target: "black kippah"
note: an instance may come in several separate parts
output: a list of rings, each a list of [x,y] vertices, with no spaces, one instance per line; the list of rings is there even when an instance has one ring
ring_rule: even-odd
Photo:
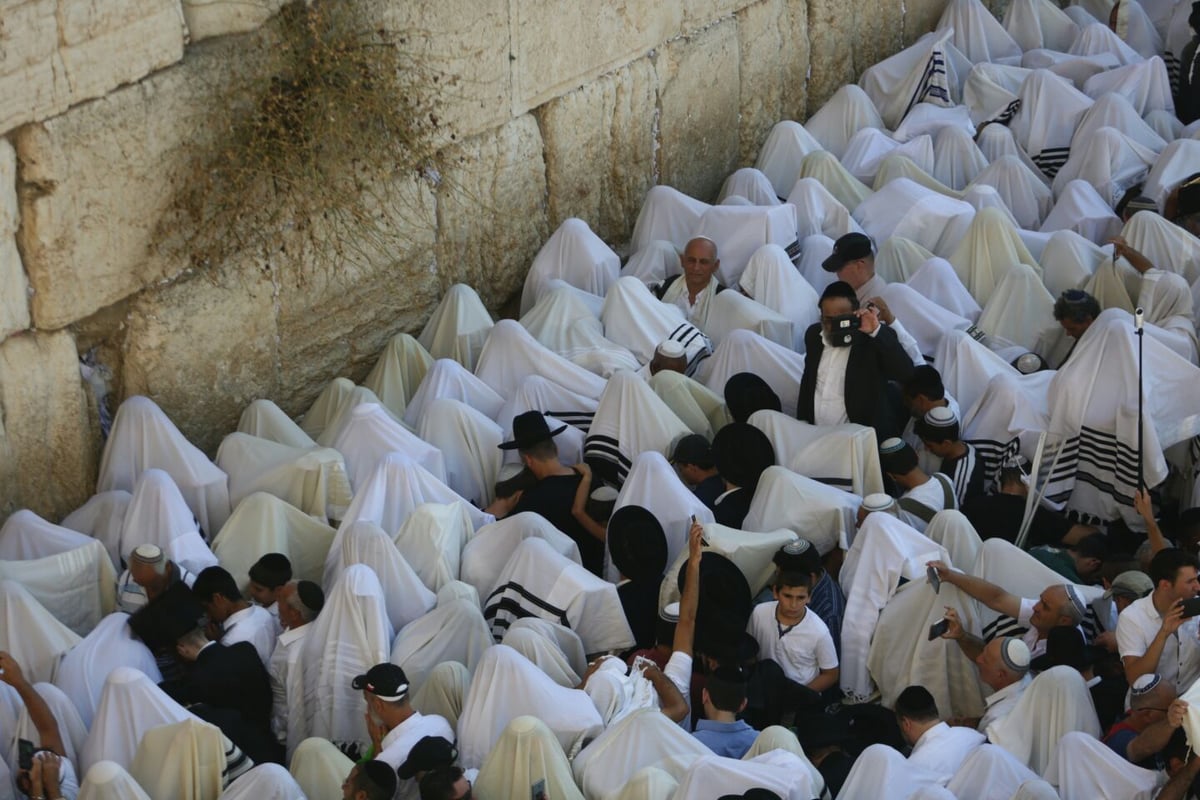
[[[324,594],[320,586],[311,581],[303,580],[298,582],[297,587],[297,593],[303,605],[315,614],[320,612],[323,607],[325,599]]]

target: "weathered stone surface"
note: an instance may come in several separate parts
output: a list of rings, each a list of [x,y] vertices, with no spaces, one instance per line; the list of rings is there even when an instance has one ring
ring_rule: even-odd
[[[646,54],[659,44],[676,35],[680,29],[681,13],[680,3],[652,0],[615,0],[601,3],[555,0],[513,0],[511,18],[513,65],[513,113],[520,114]]]
[[[763,0],[684,0],[681,4],[683,9],[683,17],[680,32],[689,33],[708,26],[716,21],[734,14],[747,7],[763,2]]]
[[[182,10],[192,42],[219,35],[240,33],[254,30],[263,24],[285,4],[288,0],[182,0]]]
[[[549,234],[543,143],[535,117],[525,114],[493,132],[472,139],[444,153],[446,166],[438,192],[438,235],[437,252],[438,274],[442,289],[458,281],[473,286],[489,309],[495,310],[520,291],[532,259]]]
[[[923,35],[935,28],[946,6],[946,0],[906,0],[903,24],[903,37],[905,46],[911,45]]]
[[[740,109],[740,90],[737,24],[735,19],[728,19],[691,37],[674,40],[664,47],[656,62],[660,96],[660,182],[703,200],[714,200],[724,178],[736,167],[739,147],[737,119]]]
[[[84,502],[94,486],[98,444],[93,435],[74,342],[69,332],[24,333],[9,337],[0,346],[0,514],[6,515],[20,508],[28,508],[55,520]]]
[[[548,178],[550,223],[555,228],[570,216],[584,219],[600,237],[615,244],[627,241],[647,190],[654,184],[654,123],[657,79],[650,59],[640,59],[625,67],[547,104],[537,111],[544,143]]]
[[[19,212],[16,190],[16,161],[15,152],[8,140],[0,139],[0,341],[10,334],[29,327],[30,321],[28,306],[28,286],[14,238],[19,224]]]
[[[846,83],[855,80],[853,43],[855,39],[854,27],[856,23],[852,13],[846,13],[853,7],[840,0],[808,0],[807,17],[809,35],[811,68],[808,83],[807,112],[810,116],[821,107],[837,89]]]
[[[123,397],[141,393],[156,401],[190,440],[212,455],[223,436],[235,428],[241,411],[252,399],[277,396],[278,382],[275,292],[269,265],[258,259],[245,258],[212,274],[194,274],[144,292],[133,301],[127,318],[122,376]]]
[[[138,79],[182,58],[184,28],[178,0],[7,0],[0,9],[0,132],[57,114],[76,103],[99,96],[116,87]]]
[[[753,163],[762,144],[773,125],[783,119],[804,119],[808,61],[807,7],[805,3],[786,0],[766,0],[741,10],[737,15],[740,65],[740,164],[749,166]]]
[[[855,45],[855,79],[875,63],[899,51],[903,46],[903,34],[904,0],[856,0],[854,7],[856,40]]]

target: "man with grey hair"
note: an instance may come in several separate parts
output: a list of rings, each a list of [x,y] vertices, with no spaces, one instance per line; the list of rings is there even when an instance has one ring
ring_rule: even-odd
[[[952,724],[969,725],[986,734],[989,726],[1007,716],[1014,708],[1025,690],[1031,682],[1029,671],[1031,658],[1029,649],[1021,639],[1014,637],[997,637],[976,650],[974,638],[965,632],[955,609],[947,607],[945,617],[950,626],[941,638],[956,641],[962,651],[976,663],[981,681],[994,691],[985,700],[985,711],[980,719],[956,719]]]
[[[716,242],[706,237],[701,236],[690,239],[680,257],[683,276],[672,276],[653,290],[661,301],[679,307],[689,322],[703,330],[706,325],[712,298],[726,287],[719,283],[715,275],[720,265]]]
[[[279,636],[268,666],[273,702],[271,721],[272,732],[280,743],[287,745],[289,738],[289,709],[302,704],[303,685],[299,671],[292,668],[300,657],[303,642],[310,629],[309,623],[317,617],[323,607],[325,598],[320,586],[313,582],[292,580],[277,590],[276,599],[279,610],[279,618],[284,630]],[[292,745],[298,744],[300,737],[298,733]]]
[[[118,609],[131,615],[143,608],[152,600],[160,595],[175,582],[183,581],[190,589],[196,577],[181,566],[168,559],[161,548],[152,544],[143,544],[135,548],[129,556],[127,569],[122,573],[118,581]]]

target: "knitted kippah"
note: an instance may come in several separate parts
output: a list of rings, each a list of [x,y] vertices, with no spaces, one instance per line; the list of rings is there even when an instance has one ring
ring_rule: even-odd
[[[947,406],[935,406],[928,411],[924,418],[925,423],[935,427],[950,427],[957,424],[958,420],[952,410]]]
[[[1024,673],[1030,668],[1031,654],[1027,645],[1020,639],[1013,637],[1006,637],[1002,641],[1000,649],[1001,658],[1006,666],[1011,670],[1018,673]]]

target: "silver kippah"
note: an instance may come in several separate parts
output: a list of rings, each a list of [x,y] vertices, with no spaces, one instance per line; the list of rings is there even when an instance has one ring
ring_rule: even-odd
[[[613,487],[607,485],[598,487],[591,492],[590,496],[592,500],[599,502],[615,502],[618,496],[619,492]]]
[[[1031,653],[1024,641],[1015,637],[1005,637],[1002,641],[1000,649],[1001,658],[1004,663],[1011,671],[1023,674],[1028,671],[1031,659]]]
[[[677,623],[679,619],[680,609],[680,602],[672,602],[662,608],[659,615],[662,620],[668,622]]]
[[[895,500],[891,496],[884,493],[873,493],[866,496],[862,502],[862,506],[866,511],[871,512],[885,511],[893,507]]]
[[[893,437],[883,441],[880,447],[880,453],[888,453],[897,452],[901,450],[906,446],[903,440],[897,437]]]
[[[1032,374],[1039,371],[1042,366],[1042,359],[1037,355],[1033,353],[1026,353],[1016,359],[1015,364],[1016,369],[1022,374]]]
[[[1161,682],[1161,676],[1155,673],[1150,673],[1141,676],[1135,680],[1131,687],[1131,696],[1139,696],[1147,694],[1156,688]]]
[[[1072,584],[1062,584],[1070,602],[1081,617],[1086,616],[1086,606],[1076,587]]]
[[[788,555],[801,555],[813,546],[807,539],[799,538],[782,546],[782,552]]]
[[[677,358],[684,357],[686,353],[684,346],[676,340],[667,340],[660,343],[656,349],[656,353],[665,358]]]
[[[958,423],[958,421],[953,411],[947,406],[935,406],[926,413],[924,420],[928,424],[935,427],[950,427]]]
[[[134,549],[131,556],[131,561],[146,564],[156,564],[161,562],[165,557],[161,548],[153,544],[142,544]]]

